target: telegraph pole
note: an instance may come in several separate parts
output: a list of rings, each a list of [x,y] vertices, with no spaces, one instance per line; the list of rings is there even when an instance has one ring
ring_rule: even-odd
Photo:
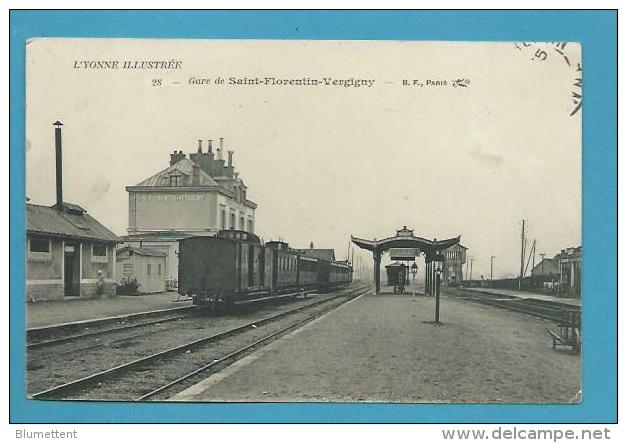
[[[493,278],[493,263],[495,257],[497,257],[493,255],[490,257],[491,263],[490,283],[492,284]]]
[[[474,258],[472,257],[470,257],[470,281],[472,281],[472,274],[473,264]]]
[[[525,221],[523,218],[522,222],[521,243],[521,252],[520,269],[520,273],[518,285],[518,290],[520,291],[521,289],[524,269],[525,247]]]

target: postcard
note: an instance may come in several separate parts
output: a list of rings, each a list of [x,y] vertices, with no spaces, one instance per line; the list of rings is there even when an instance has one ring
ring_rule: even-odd
[[[26,212],[27,396],[34,399],[181,402],[286,402],[571,404],[582,402],[581,359],[586,347],[581,322],[581,268],[583,68],[578,42],[515,42],[108,39],[35,38],[26,46]]]

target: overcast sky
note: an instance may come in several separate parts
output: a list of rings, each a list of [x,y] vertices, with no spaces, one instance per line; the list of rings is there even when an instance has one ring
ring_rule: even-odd
[[[27,47],[27,126],[26,165],[27,195],[34,204],[55,203],[54,140],[52,121],[63,121],[64,200],[80,204],[117,234],[125,235],[128,222],[128,195],[124,189],[167,167],[172,149],[195,152],[198,140],[225,138],[225,148],[234,150],[234,165],[249,188],[248,197],[257,203],[256,232],[266,239],[282,237],[294,247],[306,247],[312,240],[317,247],[334,247],[339,258],[345,258],[350,236],[385,238],[406,224],[422,237],[443,239],[459,235],[474,259],[474,276],[489,275],[490,255],[495,255],[495,276],[516,275],[519,267],[521,219],[527,219],[529,239],[537,239],[537,251],[551,255],[581,242],[581,112],[572,117],[571,91],[580,47],[568,44],[569,64],[547,44],[547,60],[532,59],[536,47],[517,49],[513,43],[490,43],[251,41],[34,40]],[[243,77],[374,79],[373,87],[189,85],[190,78]],[[74,69],[75,60],[173,60],[182,60],[182,70]],[[466,87],[451,87],[452,79],[470,79]],[[426,80],[447,80],[447,86],[427,86]],[[402,86],[402,79],[417,80],[425,86]],[[162,86],[153,88],[151,80],[161,78]]]

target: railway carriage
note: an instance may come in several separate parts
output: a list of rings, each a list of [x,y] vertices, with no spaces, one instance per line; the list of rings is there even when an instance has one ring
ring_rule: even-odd
[[[249,232],[236,230],[222,230],[214,237],[201,236],[183,239],[179,243],[179,294],[193,297],[195,304],[207,306],[214,308],[220,305],[238,304],[294,294],[302,291],[315,289],[324,290],[346,285],[352,281],[352,268],[347,264],[327,261],[304,256],[289,248],[287,243],[279,241],[271,241],[263,245],[257,236]]]

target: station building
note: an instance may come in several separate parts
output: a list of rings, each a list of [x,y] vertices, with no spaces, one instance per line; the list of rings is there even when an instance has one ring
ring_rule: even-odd
[[[47,300],[58,300],[70,297],[84,297],[116,295],[115,276],[115,246],[119,239],[116,235],[93,217],[81,206],[63,201],[61,123],[55,121],[56,177],[56,204],[49,206],[26,203],[26,301],[33,302]]]
[[[170,289],[176,286],[178,275],[178,241],[189,236],[205,235],[212,236],[222,229],[236,229],[254,233],[256,204],[247,198],[248,189],[233,164],[233,151],[227,151],[227,160],[224,159],[224,141],[220,137],[219,146],[214,153],[212,140],[208,140],[206,150],[203,147],[203,140],[198,140],[197,151],[187,155],[181,151],[173,151],[170,155],[169,166],[135,185],[126,187],[129,198],[129,213],[128,234],[122,238],[123,245],[139,248],[150,248],[164,253],[166,261],[164,275]]]

